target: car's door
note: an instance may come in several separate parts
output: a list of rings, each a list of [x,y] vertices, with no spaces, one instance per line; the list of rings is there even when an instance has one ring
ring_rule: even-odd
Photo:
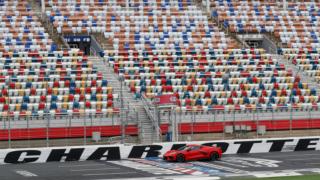
[[[200,146],[199,151],[201,158],[201,159],[205,159],[209,158],[210,154],[209,156],[210,150],[204,146]]]
[[[193,148],[192,146],[188,152],[188,159],[190,160],[194,160],[201,159],[202,156],[199,150],[200,148],[200,146],[193,146]]]

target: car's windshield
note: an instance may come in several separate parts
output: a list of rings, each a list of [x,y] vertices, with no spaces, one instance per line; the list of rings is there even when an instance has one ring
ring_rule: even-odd
[[[191,148],[190,146],[183,146],[179,148],[178,151],[182,151],[187,150]]]

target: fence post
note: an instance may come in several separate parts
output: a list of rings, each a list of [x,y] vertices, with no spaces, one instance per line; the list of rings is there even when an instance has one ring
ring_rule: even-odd
[[[124,77],[122,76],[119,77],[120,85],[120,118],[121,126],[120,124],[121,130],[121,144],[124,144],[125,142],[125,133],[124,135],[125,131],[124,133],[125,129],[124,122],[124,107],[123,92],[123,85]]]
[[[179,137],[182,136],[181,126],[183,125],[181,125],[182,119],[182,109],[179,114],[179,118],[178,129],[178,140],[182,139]]]
[[[225,128],[226,124],[225,113],[223,113],[223,131],[222,129],[223,137],[223,141],[225,138]]]
[[[173,119],[171,115],[171,110],[172,109],[168,110],[168,119],[169,125],[168,129],[166,137],[167,135],[171,133],[171,138],[170,135],[169,135],[169,139],[172,143],[173,139],[174,127],[174,125]],[[170,126],[171,124],[171,128],[170,130]],[[167,137],[166,138],[166,140],[168,140]],[[159,127],[160,129],[160,126]]]
[[[68,116],[68,136],[67,134],[68,138],[67,137],[68,141],[67,139],[67,145],[69,145],[69,139],[72,135],[71,126],[72,128],[72,117],[74,116]]]
[[[87,134],[86,129],[86,114],[84,117],[84,138],[83,136],[84,140],[83,144],[86,145],[87,144],[86,140],[87,142],[86,138]],[[89,116],[90,118],[90,115]]]
[[[309,108],[308,110],[308,116],[309,114],[308,123],[308,129],[312,129],[313,128],[312,125],[311,110]],[[313,134],[314,133],[311,133],[311,137]]]
[[[258,133],[259,122],[258,118],[254,118],[257,116],[254,115],[255,111],[253,110],[252,109],[253,121],[255,120],[256,122],[256,137],[259,138],[259,131]]]
[[[262,112],[258,109],[254,110],[256,111],[256,116],[258,124],[259,126],[260,116],[260,112]],[[266,132],[268,132],[267,125],[266,126]],[[263,119],[263,118],[262,117],[262,119]]]
[[[29,125],[29,120],[30,116],[27,116],[27,128],[26,126],[27,130],[28,142],[28,147],[30,147],[30,137],[29,139],[30,135],[29,136],[30,132]]]
[[[160,108],[156,105],[157,109],[157,118],[158,116],[157,120],[156,124],[157,122],[157,126],[158,128],[156,130],[156,135],[155,133],[156,137],[156,141],[157,141],[160,139],[161,135],[160,132],[161,134],[160,130],[161,124],[161,118],[162,120],[161,116],[161,112]],[[165,113],[165,110],[163,110],[163,113]]]
[[[46,130],[46,147],[49,147],[49,130],[50,118],[50,114],[47,115]]]
[[[173,113],[174,117],[174,125],[173,130],[174,128],[174,136],[172,140],[174,142],[178,141],[178,133],[177,122],[176,113],[176,109],[173,110],[174,114]]]
[[[191,137],[191,141],[193,141],[194,137],[194,127],[195,117],[195,113],[193,109],[192,111],[192,121],[191,126],[192,124],[191,128],[192,126],[191,130],[192,132],[190,133],[192,133]]]
[[[9,150],[11,147],[11,120],[9,119],[11,119],[8,115],[8,142]]]
[[[233,128],[235,132],[235,128],[236,124],[234,123],[236,123],[235,116],[236,110],[233,110]],[[224,114],[226,114],[226,111],[224,109]]]
[[[152,122],[154,123],[158,123],[158,118],[159,118],[157,113],[157,109],[155,105],[153,110],[154,116],[154,118],[156,122]],[[154,137],[156,133],[155,130],[155,124],[152,124],[152,144],[154,141]],[[144,133],[145,132],[142,132],[142,136]],[[141,129],[143,129],[142,127]]]
[[[139,116],[138,111],[136,111],[135,107],[134,109],[135,114],[136,118],[136,121],[138,125],[138,138],[140,141],[141,143],[141,139],[143,138],[141,138],[142,134],[140,130],[141,130],[141,121],[139,120]]]
[[[289,129],[289,134],[291,137],[292,133],[292,120],[293,116],[292,118],[293,114],[292,107],[289,109],[291,109],[290,112],[290,120],[289,124],[290,122]]]
[[[275,122],[273,110],[271,111],[272,119],[271,117],[273,131],[275,133],[273,133],[275,136],[276,132],[274,125]]]

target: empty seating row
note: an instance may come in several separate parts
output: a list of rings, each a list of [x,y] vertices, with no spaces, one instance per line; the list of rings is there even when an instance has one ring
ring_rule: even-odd
[[[87,109],[78,109],[68,110],[64,109],[58,110],[37,110],[29,111],[31,110],[13,111],[6,111],[0,112],[0,117],[5,118],[10,118],[21,119],[29,117],[37,118],[54,117],[64,116],[68,115],[69,116],[73,116],[78,117],[76,116],[82,117],[87,116],[85,117],[94,116],[104,116],[102,117],[109,116],[111,117],[119,113],[119,109],[117,108],[100,109],[94,108],[89,108]]]
[[[236,84],[232,85],[226,84],[222,85],[192,85],[170,86],[131,86],[131,88],[130,88],[132,92],[143,93],[147,93],[152,92],[156,93],[171,92],[183,92],[187,91],[194,92],[204,92],[208,90],[211,91],[219,91],[240,90],[255,90],[253,89],[260,90],[277,90],[281,89],[284,90],[288,90],[291,88],[299,88],[304,89],[308,87],[308,85],[300,82],[301,83],[293,84],[287,83],[283,83],[277,84],[279,83],[269,84]],[[289,95],[286,92],[285,95]]]
[[[105,36],[106,41],[113,45],[114,50],[164,50],[169,48],[176,49],[196,49],[219,48],[225,49],[237,47],[236,42],[225,35],[224,32],[220,32],[217,26],[211,21],[209,21],[207,17],[197,6],[193,5],[191,0],[171,1],[164,0],[158,1],[154,0],[146,2],[142,0],[125,2],[121,1],[114,1],[110,0],[101,2],[95,1],[90,2],[84,1],[80,2],[72,0],[68,0],[64,2],[56,1],[49,1],[46,3],[47,7],[46,14],[49,19],[57,29],[58,33],[65,34],[101,33]]]
[[[72,49],[67,51],[60,51],[48,52],[40,51],[18,52],[6,52],[0,53],[0,111],[2,116],[12,116],[12,113],[24,116],[35,115],[45,111],[52,111],[66,114],[84,112],[89,108],[90,114],[94,113],[108,115],[119,112],[114,110],[114,102],[118,100],[118,95],[113,92],[113,89],[105,78],[96,69],[84,54],[77,49]],[[22,61],[25,59],[32,62]]]
[[[44,88],[30,87],[20,87],[15,89],[11,88],[9,90],[4,88],[1,90],[0,94],[3,96],[11,96],[38,95],[49,95],[53,94],[57,95],[76,94],[89,94],[94,93],[101,94],[109,94],[113,92],[111,87],[93,87],[90,85],[84,88],[73,87],[63,88],[54,88],[48,87]],[[2,85],[1,87],[6,87]]]
[[[195,99],[187,99],[177,100],[177,105],[180,106],[192,106],[213,105],[225,105],[232,104],[230,105],[256,104],[278,104],[299,103],[320,103],[317,96],[297,96],[292,98],[286,97],[257,97],[229,98],[222,98],[202,99],[201,98]]]
[[[213,105],[226,105],[249,104],[253,105],[264,104],[269,104],[274,105],[290,103],[317,103],[319,100],[316,89],[309,89],[308,84],[301,82],[300,76],[294,76],[291,70],[284,67],[274,56],[267,54],[262,50],[256,49],[230,49],[218,54],[213,50],[193,52],[185,52],[184,56],[192,55],[189,60],[179,60],[183,55],[173,53],[163,55],[163,60],[153,58],[158,56],[154,55],[152,51],[143,52],[139,51],[131,51],[127,53],[123,53],[106,51],[100,55],[113,67],[115,72],[124,77],[124,83],[138,98],[143,94],[148,98],[152,99],[157,96],[163,94],[169,94],[174,95],[177,99],[177,105],[182,108],[188,106],[193,107]],[[237,64],[228,63],[234,61],[234,57],[238,57]],[[127,58],[132,55],[134,58]],[[140,55],[142,58],[135,58]],[[176,62],[173,58],[179,59]]]
[[[0,22],[0,52],[17,52],[32,51],[39,50],[52,51],[56,50],[57,46],[53,43],[38,17],[33,13],[31,6],[27,1],[20,1],[16,0],[10,1],[4,0],[6,1],[1,1],[2,5],[0,9]]]
[[[234,90],[224,91],[220,90],[214,91],[210,91],[209,89],[205,91],[194,91],[196,92],[188,91],[175,91],[174,93],[170,92],[162,92],[162,94],[172,94],[178,99],[182,99],[189,98],[194,99],[201,98],[227,98],[252,97],[273,97],[306,96],[311,96],[309,95],[315,96],[316,94],[316,90],[314,89],[308,90],[296,88],[290,89],[283,89],[285,88],[278,90],[274,89],[270,90],[262,89],[264,90],[251,89],[253,90]],[[146,92],[146,96],[152,98],[158,95],[158,93]]]
[[[88,100],[97,101],[101,101],[112,100],[117,98],[117,94],[97,94],[93,93],[91,94],[79,94],[60,95],[48,94],[46,97],[45,95],[37,96],[34,94],[19,96],[15,96],[5,97],[0,97],[0,103],[4,103],[3,104],[7,102],[12,103],[31,103],[48,102],[52,102],[61,101],[65,102],[74,101],[90,101]]]
[[[320,103],[294,103],[278,104],[274,104],[268,103],[270,104],[261,104],[253,105],[255,104],[231,105],[218,105],[198,106],[186,106],[176,107],[176,111],[178,112],[182,112],[186,113],[191,112],[189,113],[202,112],[218,112],[223,111],[221,112],[248,111],[264,111],[262,112],[271,111],[287,111],[296,110],[303,111],[318,110],[320,107]]]
[[[229,28],[233,32],[246,33],[244,32],[264,33],[268,32],[273,33],[275,37],[281,41],[284,47],[295,48],[319,48],[320,46],[318,29],[320,20],[318,12],[319,2],[313,1],[299,2],[301,1],[288,2],[284,3],[281,1],[243,1],[211,0],[212,15],[220,21],[224,26]]]
[[[290,83],[294,84],[295,82],[295,78],[293,77],[271,77],[273,78],[265,77],[255,77],[255,76],[251,78],[231,78],[227,81],[221,78],[214,78],[210,77],[204,78],[196,78],[189,76],[179,78],[172,78],[169,76],[165,76],[160,78],[156,78],[152,77],[151,80],[149,75],[148,79],[144,79],[138,80],[140,79],[130,80],[126,79],[125,81],[125,85],[134,86],[158,86],[162,85],[163,86],[168,85],[166,86],[191,85],[222,85],[226,83],[238,85],[243,84],[248,84],[253,86],[257,86],[253,84],[259,84],[260,88],[265,86],[265,84],[272,83]]]
[[[55,109],[63,110],[82,109],[86,109],[86,108],[90,109],[92,108],[101,109],[105,109],[109,108],[113,106],[112,101],[98,101],[94,102],[86,101],[84,102],[62,102],[54,103],[56,102],[48,103],[20,103],[14,104],[16,103],[11,103],[10,105],[6,104],[4,105],[0,105],[0,111],[18,111],[23,110],[21,111],[31,110],[35,110],[35,111],[47,109],[52,110],[57,110]]]
[[[292,48],[294,49],[286,48],[282,48],[284,49],[279,49],[279,53],[281,53],[285,59],[289,61],[293,64],[297,66],[299,70],[302,70],[307,75],[314,79],[315,81],[319,83],[320,81],[320,70],[319,57],[320,49],[312,48],[314,49],[302,49]]]

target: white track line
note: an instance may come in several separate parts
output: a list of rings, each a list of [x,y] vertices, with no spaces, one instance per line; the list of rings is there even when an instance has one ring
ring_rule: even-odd
[[[310,171],[316,173],[320,174],[320,169],[315,169],[313,170]]]
[[[27,177],[36,177],[39,176],[31,172],[24,170],[15,170],[16,173],[22,176]]]
[[[146,164],[147,162],[146,160],[146,163],[133,161],[125,160],[121,161],[110,161],[110,163],[134,169],[145,172],[152,174],[158,175],[162,175],[166,174],[169,175],[176,174],[180,174],[182,173],[174,170],[173,170],[160,167],[157,166],[157,164]]]
[[[113,167],[115,168],[104,168],[90,169],[71,169],[70,171],[76,172],[79,171],[97,171],[104,170],[108,170],[121,169],[119,168]]]
[[[221,163],[219,164],[224,164],[237,167],[245,168],[249,167],[247,166],[237,164],[229,163],[231,162],[219,161],[214,162],[217,164]]]
[[[320,162],[316,163],[314,163],[310,162],[312,163],[307,163],[305,164],[312,165],[320,165]]]
[[[103,164],[82,164],[78,165],[62,165],[57,167],[62,168],[66,168],[79,167],[83,167],[98,166],[106,166]]]
[[[89,174],[84,174],[81,176],[97,176],[112,175],[127,174],[136,174],[139,172],[135,172],[131,171],[133,172],[125,172],[111,173],[103,173]]]
[[[221,165],[214,164],[202,162],[193,162],[192,164],[194,165],[203,166],[216,169],[221,170],[228,172],[244,174],[248,173],[249,172],[244,170],[233,168],[234,167],[229,167]]]
[[[303,158],[291,159],[286,160],[288,161],[305,161],[309,160],[320,159],[320,157],[311,157],[309,158]]]
[[[221,177],[213,176],[193,176],[189,175],[191,176],[166,176],[150,177],[134,178],[121,178],[116,180],[192,180],[219,180],[220,178]],[[106,179],[94,179],[97,180],[108,180]]]
[[[303,174],[295,172],[282,172],[276,173],[278,172],[269,171],[271,172],[260,172],[262,173],[257,172],[253,174],[250,175],[252,175],[259,178],[263,178],[276,177],[282,177],[295,176],[299,176],[303,175]]]
[[[260,157],[262,158],[276,158],[291,157],[295,157],[299,156],[300,158],[301,155],[306,156],[310,156],[319,155],[315,153],[313,154],[303,154],[295,153],[297,154],[287,155],[284,154],[282,155],[277,154],[279,155],[270,155]],[[231,155],[230,157],[232,157]],[[254,155],[253,157],[255,157]]]

